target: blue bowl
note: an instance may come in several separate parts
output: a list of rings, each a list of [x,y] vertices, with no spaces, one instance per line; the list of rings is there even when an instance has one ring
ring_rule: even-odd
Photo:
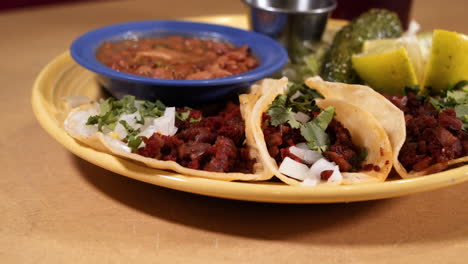
[[[96,73],[98,82],[113,96],[119,98],[128,94],[133,95],[140,99],[153,100],[158,99],[169,105],[194,105],[221,100],[233,95],[244,92],[253,83],[274,73],[283,67],[288,58],[286,50],[276,41],[261,34],[236,28],[218,25],[201,23],[178,21],[154,20],[111,25],[88,32],[76,39],[72,44],[70,49],[72,58],[82,66]],[[98,47],[105,41],[117,41],[147,37],[167,36],[168,35],[177,35],[222,41],[230,43],[236,46],[248,45],[252,53],[260,63],[256,68],[244,73],[222,78],[199,80],[180,80],[160,79],[136,75],[117,71],[104,65],[96,59],[95,53]]]

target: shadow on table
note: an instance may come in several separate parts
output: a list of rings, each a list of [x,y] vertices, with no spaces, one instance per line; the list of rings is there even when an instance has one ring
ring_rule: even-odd
[[[295,242],[315,244],[381,244],[410,243],[416,241],[441,240],[467,236],[460,228],[468,222],[466,208],[459,202],[452,202],[450,194],[437,193],[438,197],[430,199],[431,193],[422,194],[383,200],[335,204],[310,204],[306,205],[288,204],[275,204],[247,202],[207,197],[164,188],[137,181],[108,171],[75,157],[76,163],[84,178],[98,190],[117,201],[153,217],[180,224],[213,232],[225,233],[230,235],[268,240],[286,240]],[[456,214],[457,210],[465,210],[463,214]]]

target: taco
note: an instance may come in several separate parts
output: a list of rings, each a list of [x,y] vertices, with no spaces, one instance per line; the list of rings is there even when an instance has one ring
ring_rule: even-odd
[[[336,98],[345,100],[373,114],[386,131],[391,141],[394,154],[394,167],[397,173],[403,178],[411,178],[435,173],[456,165],[461,165],[468,162],[468,134],[464,131],[462,121],[457,116],[453,108],[443,109],[434,105],[440,100],[432,97],[418,96],[411,92],[405,96],[389,96],[380,94],[368,86],[326,82],[317,77],[306,79],[306,83],[310,88],[318,90],[325,98]]]
[[[252,146],[253,140],[249,134],[245,132],[245,124],[242,113],[249,112],[245,110],[246,104],[238,104],[230,102],[211,106],[200,109],[167,107],[159,101],[153,102],[135,100],[134,96],[126,96],[120,100],[112,98],[79,106],[71,110],[64,122],[64,129],[74,138],[96,149],[134,161],[142,163],[149,167],[177,172],[185,175],[229,181],[234,180],[252,181],[265,180],[271,178],[272,174],[265,170],[256,151]]]
[[[262,82],[261,94],[253,107],[252,113],[246,123],[253,125],[248,127],[257,143],[264,166],[282,181],[291,185],[316,185],[321,183],[334,184],[353,184],[369,182],[381,182],[385,180],[392,167],[392,151],[390,142],[384,129],[371,114],[358,107],[341,100],[330,98],[323,99],[319,93],[303,85],[295,85],[288,82],[287,77],[279,80],[270,80]]]

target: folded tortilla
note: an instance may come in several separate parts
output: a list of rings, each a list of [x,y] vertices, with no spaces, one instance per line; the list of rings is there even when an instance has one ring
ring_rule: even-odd
[[[396,172],[403,178],[412,178],[426,175],[443,170],[448,167],[458,164],[468,162],[468,157],[463,157],[445,162],[435,164],[421,171],[412,171],[408,172],[398,160],[399,153],[406,139],[406,126],[403,112],[399,108],[394,105],[382,95],[371,88],[363,85],[352,85],[348,84],[323,81],[320,77],[314,77],[306,80],[306,85],[311,88],[316,90],[322,94],[325,98],[332,98],[344,100],[349,103],[359,107],[369,112],[375,117],[385,130],[391,142],[393,151],[393,161]]]
[[[249,133],[245,133],[246,137],[245,143],[249,149],[250,158],[257,159],[253,167],[254,172],[249,174],[237,172],[224,173],[199,170],[184,167],[174,161],[164,161],[142,156],[128,151],[128,147],[120,140],[116,139],[110,135],[99,132],[96,126],[91,126],[85,125],[88,117],[99,113],[99,105],[96,103],[90,103],[72,109],[68,115],[64,122],[64,127],[68,134],[83,143],[97,150],[121,157],[130,160],[141,163],[149,167],[159,169],[173,171],[185,175],[213,179],[229,181],[237,180],[246,181],[253,181],[268,180],[274,175],[264,168],[253,140],[253,136]],[[241,114],[243,115],[251,111],[246,109],[252,106],[248,103],[240,104]]]
[[[372,164],[380,167],[380,171],[374,171],[342,172],[343,180],[340,184],[353,184],[373,182],[381,182],[386,179],[391,169],[393,164],[391,143],[384,129],[372,114],[341,99],[336,98],[316,99],[317,104],[321,109],[331,106],[335,106],[335,119],[342,123],[344,127],[348,129],[354,144],[367,149],[368,155],[362,164]],[[279,171],[279,166],[275,160],[269,154],[261,126],[263,113],[266,112],[269,106],[278,95],[286,93],[288,81],[286,77],[279,80],[266,79],[262,84],[262,88],[258,88],[260,95],[246,123],[251,124],[249,127],[260,152],[260,156],[266,168],[281,180],[290,185],[299,185],[301,182],[285,175]]]

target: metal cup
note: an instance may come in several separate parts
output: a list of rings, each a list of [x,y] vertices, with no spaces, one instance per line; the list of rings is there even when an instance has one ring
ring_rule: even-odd
[[[287,49],[291,59],[294,61],[296,57],[304,55],[304,48],[310,46],[315,42],[320,41],[331,12],[336,8],[336,0],[241,0],[249,6],[249,14],[250,26],[252,30],[266,35],[278,41]]]

